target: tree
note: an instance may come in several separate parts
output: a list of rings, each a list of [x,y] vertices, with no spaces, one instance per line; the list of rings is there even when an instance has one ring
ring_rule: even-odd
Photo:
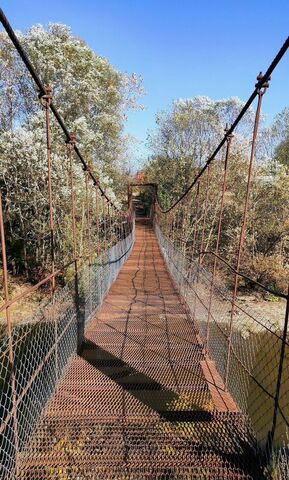
[[[205,162],[223,136],[226,123],[230,125],[239,112],[243,104],[239,99],[235,98],[224,100],[212,100],[207,97],[194,97],[190,99],[174,101],[170,109],[159,113],[156,117],[156,129],[148,135],[148,145],[152,152],[151,158],[146,170],[150,181],[158,180],[162,187],[160,193],[164,201],[168,202],[177,197],[191,182],[196,173]],[[243,148],[247,148],[246,136],[252,126],[253,116],[252,110],[249,110],[237,132],[237,143]]]
[[[250,196],[245,243],[242,255],[242,269],[249,276],[270,287],[286,291],[289,265],[289,226],[288,222],[289,204],[289,174],[287,166],[288,141],[289,110],[287,108],[276,117],[271,126],[261,127],[259,132],[257,149],[253,172],[253,183]],[[240,111],[242,103],[236,99],[216,101],[201,97],[174,102],[171,109],[157,116],[156,129],[148,138],[153,153],[145,169],[146,181],[158,183],[161,203],[166,209],[182,194],[205,162],[216,147],[223,133],[223,127],[227,118],[230,124]],[[210,171],[210,185],[208,190],[206,184],[207,173],[202,176],[198,197],[196,185],[191,191],[167,217],[162,219],[162,227],[177,248],[181,248],[184,254],[191,256],[202,250],[214,250],[216,245],[223,175],[225,147],[212,163]],[[253,112],[250,111],[235,134],[231,146],[227,174],[227,182],[222,222],[222,232],[219,248],[219,254],[235,267],[243,216],[248,174],[248,157],[252,135]]]
[[[128,145],[123,130],[127,108],[139,108],[138,99],[142,92],[142,79],[134,74],[129,75],[119,72],[104,58],[97,55],[81,39],[74,37],[69,27],[59,24],[50,24],[47,29],[40,25],[33,26],[25,35],[18,31],[18,36],[43,83],[53,87],[53,101],[71,132],[75,132],[80,150],[112,198],[124,189],[120,169],[120,160],[125,158]],[[49,259],[49,221],[47,186],[47,167],[44,111],[38,99],[38,92],[6,33],[0,32],[0,150],[2,169],[0,180],[7,223],[8,257],[18,273],[25,271],[29,276],[28,265],[43,271]],[[60,259],[65,257],[69,235],[68,231],[69,193],[67,178],[68,160],[63,135],[52,116],[52,140],[53,188],[56,228],[56,242]],[[80,166],[76,166],[78,197],[81,202],[84,197],[83,173]]]
[[[134,74],[130,76],[117,71],[106,59],[97,55],[81,40],[72,35],[70,28],[65,25],[51,23],[46,30],[42,25],[35,25],[25,34],[18,35],[43,83],[52,85],[54,101],[68,126],[71,131],[76,131],[85,155],[91,156],[96,164],[108,165],[115,162],[123,150],[123,126],[125,118],[125,112],[127,108],[139,108],[137,100],[142,93],[141,78]],[[0,69],[1,95],[0,130],[12,129],[20,123],[27,122],[39,110],[39,104],[34,86],[26,72],[24,66],[6,34],[2,32],[0,36],[0,56],[2,63]]]

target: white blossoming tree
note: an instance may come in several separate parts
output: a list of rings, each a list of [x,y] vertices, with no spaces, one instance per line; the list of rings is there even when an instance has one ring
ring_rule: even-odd
[[[70,131],[76,133],[78,145],[84,157],[91,164],[95,174],[106,188],[112,199],[124,189],[124,181],[120,172],[120,161],[125,159],[128,146],[123,130],[127,109],[139,108],[138,99],[143,92],[141,77],[121,73],[112,66],[108,60],[98,55],[81,40],[73,35],[69,27],[59,24],[50,24],[47,29],[40,25],[33,26],[26,34],[16,32],[43,83],[53,87],[53,100]],[[1,170],[0,179],[7,221],[8,251],[10,265],[14,265],[15,271],[29,273],[29,265],[35,265],[40,273],[49,262],[49,236],[47,182],[47,164],[44,113],[38,99],[38,93],[22,62],[6,34],[0,32],[0,142]],[[65,255],[65,248],[69,248],[68,215],[70,199],[67,176],[68,160],[62,132],[52,118],[52,137],[53,189],[56,223],[56,240],[59,246],[59,255]],[[79,164],[76,168],[78,195],[80,199],[84,197],[83,174]]]

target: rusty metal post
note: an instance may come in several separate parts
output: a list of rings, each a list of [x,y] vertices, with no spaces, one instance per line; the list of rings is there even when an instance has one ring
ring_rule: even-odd
[[[183,218],[182,233],[183,231],[184,235],[182,235],[182,248],[183,256],[185,257],[186,255],[187,247],[186,243],[188,226],[189,222],[188,223],[189,207],[189,195],[186,199],[183,209],[183,214],[184,216]],[[166,213],[168,214],[165,214],[168,219],[170,214],[171,213]],[[167,235],[168,239],[170,234],[170,233],[168,230]]]
[[[105,208],[105,200],[103,194],[102,196],[102,208],[103,222],[104,234],[104,238],[103,242],[106,247],[107,237],[107,227],[106,223]]]
[[[157,224],[157,212],[158,204],[156,203],[154,204],[153,219],[153,225],[154,229]]]
[[[189,279],[191,276],[191,272],[194,265],[194,257],[196,245],[197,235],[197,230],[198,230],[197,226],[197,222],[199,210],[199,201],[200,185],[200,181],[198,181],[196,189],[195,204],[194,226],[193,242],[192,247],[192,255],[191,266],[189,269]],[[196,294],[194,297],[193,318],[195,322],[196,319],[197,297],[197,295]],[[198,274],[197,277],[194,278],[198,279]]]
[[[116,238],[117,242],[123,239],[122,234],[120,227],[122,223],[123,214],[120,212],[116,212],[115,222]]]
[[[209,197],[210,183],[210,164],[207,169],[206,193],[204,205],[204,214],[203,221],[201,238],[201,242],[200,251],[202,252],[204,248],[204,242],[205,232],[207,217],[208,201]],[[199,266],[202,262],[202,258],[200,254],[199,257]]]
[[[209,196],[210,180],[210,167],[209,165],[207,169],[206,188],[206,192],[204,206],[204,211],[203,222],[202,226],[201,239],[200,252],[204,251],[203,250],[205,231],[207,216],[208,200]],[[197,278],[197,283],[199,279],[199,278],[201,263],[202,265],[202,255],[201,252],[198,256]],[[196,304],[196,300],[195,298],[195,302]]]
[[[279,403],[280,393],[282,382],[282,378],[284,367],[284,363],[286,356],[286,348],[288,331],[289,321],[289,284],[288,286],[287,293],[286,308],[282,339],[277,379],[276,386],[274,402],[274,406],[272,422],[272,428],[268,435],[267,446],[267,450],[270,460],[272,455],[274,444],[274,440],[277,424],[277,420],[279,407]]]
[[[133,213],[132,207],[131,207],[127,215],[124,215],[123,219],[124,225],[124,238],[125,238],[130,234],[131,230],[131,224],[130,224]]]
[[[168,237],[172,243],[173,245],[174,243],[174,211],[172,211],[167,214],[169,218],[169,228]]]
[[[126,238],[130,233],[130,227],[131,211],[128,215],[123,217],[124,233],[124,238]]]
[[[219,216],[218,227],[217,240],[215,250],[215,254],[218,256],[221,237],[222,229],[223,216],[224,206],[225,195],[227,187],[227,176],[228,164],[229,156],[230,152],[231,142],[234,136],[233,134],[232,134],[227,137],[226,150],[226,152],[224,166],[223,180],[222,191],[221,202]],[[228,130],[228,126],[226,126],[225,131],[226,133]]]
[[[111,220],[112,236],[112,245],[114,244],[115,240],[115,212],[112,206],[111,209]]]
[[[53,203],[52,180],[52,168],[51,145],[51,128],[50,107],[52,100],[52,88],[49,84],[45,88],[45,94],[40,97],[43,106],[45,110],[46,132],[47,147],[47,157],[48,179],[48,190],[49,212],[50,243],[51,265],[51,269],[52,277],[51,282],[52,310],[52,314],[54,323],[55,341],[56,346],[55,349],[55,360],[56,376],[56,380],[58,380],[59,373],[58,368],[58,345],[57,347],[58,331],[57,318],[56,318],[54,305],[55,301],[55,274],[54,276],[55,268],[55,261],[54,238],[54,208]]]
[[[181,220],[181,205],[180,205],[178,206],[177,207],[177,247],[180,248],[181,244],[180,238],[178,232],[182,229],[180,228]]]
[[[194,257],[196,245],[197,233],[197,222],[199,210],[199,198],[200,186],[200,182],[198,182],[197,185],[196,195],[195,202],[196,207],[195,214],[195,219],[194,232],[192,250],[192,257]]]
[[[126,238],[130,233],[130,224],[132,212],[132,210],[131,208],[126,216],[125,214],[122,218],[124,229],[124,238]]]
[[[192,196],[190,191],[188,194],[188,200],[187,200],[189,216],[188,214],[188,226],[187,228],[189,229],[188,240],[189,241],[191,237],[191,226],[193,225],[192,208]],[[189,256],[191,255],[188,255],[189,259],[189,265],[187,275],[188,280],[191,276],[192,268],[193,268],[192,257]],[[193,229],[194,231],[194,226]]]
[[[157,212],[156,216],[157,224],[158,224],[160,228],[162,228],[162,224],[163,216],[164,215],[161,210],[159,203],[157,206]]]
[[[77,340],[78,352],[80,349],[83,341],[84,335],[84,324],[81,317],[81,311],[79,291],[79,279],[78,270],[77,247],[76,220],[75,199],[74,171],[73,166],[73,160],[74,150],[76,143],[76,135],[72,133],[68,142],[69,168],[70,185],[71,195],[71,224],[72,232],[73,248],[74,270],[74,277],[75,299],[75,303],[77,322]]]
[[[228,339],[228,345],[225,376],[225,388],[227,388],[228,384],[230,361],[232,345],[231,346],[232,338],[233,319],[235,312],[235,305],[239,283],[239,277],[238,273],[240,270],[242,256],[245,239],[250,196],[252,184],[253,163],[255,155],[256,143],[260,120],[260,116],[263,96],[270,84],[266,81],[258,91],[258,102],[255,117],[251,148],[246,192],[242,226],[241,231],[238,249],[236,270],[232,300],[232,305],[230,319]],[[257,78],[259,82],[262,78],[262,74],[261,71]]]
[[[89,264],[90,266],[91,260],[90,254],[91,252],[91,238],[90,217],[90,205],[89,184],[89,169],[88,167],[85,171],[85,195],[86,215],[86,220],[87,226],[86,230],[87,244],[88,250],[87,248],[88,254]]]
[[[124,214],[120,214],[120,221],[121,223],[120,228],[123,235],[123,251],[126,251],[127,247],[127,241],[128,243],[127,237],[130,233],[130,227],[129,220],[131,217],[132,212],[131,207],[130,207],[128,211]]]
[[[129,216],[124,216],[122,220],[123,221],[124,235],[124,239],[126,239],[130,232],[130,228],[129,221],[131,213],[131,212],[127,215]]]
[[[116,221],[117,229],[117,241],[121,241],[124,240],[125,236],[123,225],[124,220],[125,216],[125,214],[119,213]],[[129,211],[127,213],[129,216]]]
[[[165,214],[166,224],[166,228],[165,226],[166,230],[165,230],[166,232],[166,236],[169,237],[170,229],[170,219],[168,214]]]
[[[227,137],[226,147],[226,151],[224,164],[224,168],[222,188],[221,202],[220,207],[218,223],[218,229],[216,245],[215,250],[215,254],[218,255],[219,251],[219,247],[221,238],[223,217],[224,205],[225,195],[227,187],[227,177],[228,163],[230,151],[231,142],[234,135],[232,134]],[[217,258],[215,255],[214,260],[213,270],[210,288],[210,295],[209,300],[207,321],[206,344],[206,349],[208,349],[209,339],[210,322],[212,302],[213,288],[217,265]],[[226,124],[225,133],[228,131],[228,127]]]
[[[165,214],[163,214],[163,230],[166,236],[167,236],[167,215]]]
[[[73,157],[74,147],[76,143],[76,137],[74,133],[70,134],[70,139],[68,143],[69,159],[69,172],[70,178],[71,200],[71,224],[72,228],[73,250],[73,257],[75,260],[75,268],[77,272],[77,261],[76,259],[77,255],[76,232],[76,222],[75,201],[75,197],[74,178],[73,161]]]
[[[15,461],[16,473],[18,464],[17,459],[19,451],[18,421],[17,418],[17,405],[16,382],[15,368],[14,359],[13,336],[13,331],[11,318],[10,311],[9,300],[8,277],[7,258],[6,249],[5,232],[3,214],[2,197],[2,193],[0,190],[0,230],[1,242],[2,256],[3,278],[4,295],[6,306],[5,310],[6,316],[7,329],[8,339],[9,359],[9,363],[11,374],[12,411],[14,436],[15,454]]]
[[[99,226],[100,228],[99,221],[99,194],[98,185],[96,185],[96,195],[95,199],[96,203],[96,233],[97,249],[97,253],[99,256],[100,252],[100,238],[99,233],[100,235]]]
[[[130,184],[131,183],[128,183],[127,188],[127,197],[128,207],[127,207],[129,211],[129,209],[131,204],[132,194],[132,188]]]
[[[197,233],[198,229],[197,227],[197,223],[199,211],[199,200],[200,186],[200,182],[199,180],[197,184],[196,199],[195,201],[196,205],[195,217],[194,232],[193,240],[192,253],[192,266],[194,262],[194,255],[196,247]],[[197,298],[197,297],[196,293],[194,297],[193,318],[195,322],[196,320]],[[199,279],[199,273],[197,270],[197,274],[195,277],[195,282],[197,283]],[[197,289],[197,284],[196,287]]]
[[[170,236],[173,246],[175,242],[175,212],[173,211],[170,212],[171,222],[171,226]]]
[[[52,182],[52,170],[51,147],[51,129],[50,110],[50,106],[52,99],[52,88],[49,84],[45,89],[46,91],[45,95],[41,96],[42,104],[45,109],[46,130],[47,150],[48,179],[48,189],[49,211],[49,217],[50,237],[51,259],[51,266],[52,272],[53,274],[55,269],[54,258],[54,210],[53,205]],[[52,292],[54,295],[55,287],[55,278],[53,275],[52,280]]]
[[[204,213],[203,223],[202,228],[201,241],[200,252],[204,251],[203,250],[203,247],[205,230],[207,215],[208,198],[209,194],[210,178],[210,166],[208,166],[207,172],[206,191]],[[202,262],[202,258],[200,253],[198,256],[198,262],[196,279],[197,283],[199,281],[200,267]],[[194,307],[194,311],[193,313],[195,319],[196,312],[197,296],[195,296]],[[197,204],[198,209],[198,205],[199,201]],[[194,241],[195,243],[195,238]]]
[[[87,227],[86,231],[87,235],[88,259],[88,284],[89,312],[89,316],[91,315],[92,311],[92,299],[91,276],[91,264],[92,266],[91,257],[91,228],[90,203],[89,184],[89,180],[90,164],[87,169],[85,171],[85,193],[86,215]]]
[[[116,223],[117,241],[122,241],[124,238],[123,234],[122,223],[124,216],[121,212],[120,212],[116,214]]]
[[[174,219],[174,231],[175,233],[178,232],[178,211],[179,207],[177,205],[176,209],[172,210],[175,212]],[[174,233],[173,239],[173,243],[174,247],[176,243],[176,249],[178,246],[178,236],[177,234],[175,235]]]
[[[112,227],[113,243],[115,242],[116,243],[118,242],[117,233],[117,227],[116,229],[117,222],[117,218],[116,213],[113,207],[112,208]]]
[[[115,238],[115,212],[113,207],[111,207],[111,220],[112,236],[112,243],[113,245],[116,239]]]
[[[108,201],[107,204],[107,208],[108,222],[108,226],[109,234],[108,232],[109,240],[109,244],[111,248],[112,239],[111,222],[111,218],[110,205]]]

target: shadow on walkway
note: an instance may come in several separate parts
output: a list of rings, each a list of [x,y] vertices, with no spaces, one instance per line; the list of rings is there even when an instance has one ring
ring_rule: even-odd
[[[81,356],[93,366],[127,391],[144,404],[159,414],[162,419],[173,422],[193,422],[198,421],[207,422],[212,420],[212,414],[207,411],[198,409],[190,410],[171,410],[170,406],[178,401],[179,395],[133,367],[119,358],[92,342],[86,339],[83,348]]]
[[[233,421],[239,416],[227,414],[221,415],[220,418],[213,412],[198,409],[182,410],[171,410],[170,405],[178,403],[179,395],[148,376],[140,372],[130,365],[99,346],[90,340],[85,339],[81,356],[91,365],[112,380],[124,390],[128,392],[141,402],[159,414],[160,421],[171,422],[174,426],[174,433],[183,436],[185,426],[186,432],[185,444],[195,452],[193,453],[201,458],[207,450],[221,459],[223,464],[227,463],[238,472],[241,465],[244,473],[260,480],[264,479],[262,472],[258,468],[255,455],[247,438],[240,435],[238,422]]]

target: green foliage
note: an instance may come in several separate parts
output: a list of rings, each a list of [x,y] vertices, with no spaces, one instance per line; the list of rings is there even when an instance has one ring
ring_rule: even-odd
[[[280,301],[280,297],[277,297],[276,295],[269,293],[266,299],[268,300],[266,301],[277,303]]]
[[[289,223],[288,219],[289,207],[289,170],[286,164],[288,142],[289,110],[285,109],[276,119],[271,127],[260,131],[258,139],[258,149],[254,166],[254,174],[246,230],[246,239],[242,256],[242,271],[251,278],[272,288],[283,291],[287,290],[289,267]],[[215,101],[200,97],[175,102],[170,110],[157,116],[156,129],[148,138],[153,154],[145,168],[145,180],[159,184],[159,196],[162,206],[168,208],[185,191],[219,142],[226,118],[234,119],[242,103],[236,99]],[[207,173],[201,178],[199,196],[195,186],[191,191],[167,219],[162,218],[163,227],[184,253],[191,255],[194,244],[196,253],[201,250],[215,250],[217,238],[219,214],[224,171],[224,158],[225,154],[224,149],[210,167],[210,185],[207,189]],[[248,161],[252,124],[252,112],[249,112],[240,129],[236,132],[231,145],[222,223],[222,232],[219,248],[220,255],[235,265],[242,223],[248,176]],[[243,282],[246,288],[252,288],[253,283]]]
[[[207,159],[223,136],[225,124],[234,118],[242,106],[242,102],[235,98],[224,100],[214,101],[206,97],[195,97],[191,99],[175,101],[167,112],[162,112],[156,116],[156,129],[148,135],[148,145],[153,153],[146,168],[146,175],[149,180],[160,184],[159,193],[164,205],[170,204],[176,198],[190,185],[197,172]],[[248,133],[252,124],[252,111],[250,110],[240,128],[238,133],[241,139]],[[245,148],[244,140],[241,145]]]

